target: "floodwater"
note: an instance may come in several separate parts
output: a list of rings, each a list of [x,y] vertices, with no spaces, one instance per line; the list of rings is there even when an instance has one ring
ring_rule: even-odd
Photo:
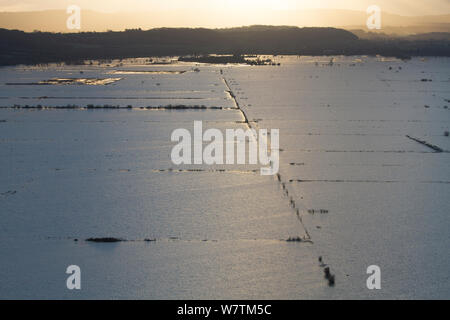
[[[282,66],[224,66],[182,63],[146,66],[145,59],[79,66],[15,67],[2,68],[0,83],[0,298],[39,299],[343,299],[450,298],[450,235],[450,169],[450,138],[444,134],[450,129],[450,58],[413,59],[407,62],[373,57],[333,57],[292,57],[271,57]],[[259,165],[174,165],[171,160],[171,133],[180,127],[193,131],[193,122],[202,120],[205,129],[280,129],[280,176],[260,176]],[[70,264],[81,267],[81,290],[67,290],[65,270]],[[366,285],[367,267],[374,264],[381,268],[381,290],[369,290]],[[84,240],[109,236],[127,241],[103,244]],[[336,277],[332,287],[324,277],[324,263]]]

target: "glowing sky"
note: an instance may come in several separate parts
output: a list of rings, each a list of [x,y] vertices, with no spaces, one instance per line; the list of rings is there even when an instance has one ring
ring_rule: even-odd
[[[364,11],[370,5],[375,4],[381,7],[382,11],[403,15],[449,14],[450,14],[450,0],[429,0],[425,1],[421,0],[0,0],[0,11],[29,11],[53,9],[65,9],[68,5],[73,4],[79,5],[83,9],[88,9],[97,11],[108,12],[153,11],[186,9],[186,8],[198,10],[198,14],[208,14],[208,11],[224,10],[228,11],[236,8],[249,14],[258,14],[256,9],[283,10],[292,10],[318,8],[331,9],[346,9]]]

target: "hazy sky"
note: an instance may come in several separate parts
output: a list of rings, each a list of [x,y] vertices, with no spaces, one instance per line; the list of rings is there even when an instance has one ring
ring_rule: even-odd
[[[241,11],[246,11],[250,14],[257,8],[277,10],[317,8],[338,9],[347,9],[363,11],[370,5],[375,4],[381,7],[382,11],[404,15],[449,14],[450,14],[450,0],[339,0],[0,0],[0,11],[29,11],[53,9],[65,9],[68,5],[73,4],[79,5],[83,9],[87,9],[105,12],[144,11],[177,10],[175,9],[193,8],[198,9],[200,14],[204,14],[211,10],[215,10],[237,8]]]

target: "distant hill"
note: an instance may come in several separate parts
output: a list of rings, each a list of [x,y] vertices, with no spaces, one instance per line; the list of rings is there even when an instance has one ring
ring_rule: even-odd
[[[450,32],[434,32],[414,34],[391,33],[379,32],[367,31],[360,29],[351,29],[347,30],[350,31],[361,39],[378,40],[385,39],[389,40],[396,39],[401,40],[399,39],[415,41],[420,40],[426,41],[427,40],[433,40],[450,41]]]
[[[246,25],[264,24],[269,25],[289,25],[303,27],[342,27],[356,29],[365,28],[368,15],[364,11],[319,9],[309,10],[267,10],[255,8],[255,14],[250,15],[237,9],[231,12],[223,12],[222,10],[210,11],[206,14],[199,14],[196,9],[183,9],[166,11],[123,13],[103,13],[87,10],[82,10],[82,18],[81,31],[122,31],[126,29],[137,28],[147,29],[162,27],[195,27],[218,28]],[[71,32],[66,27],[67,13],[62,10],[49,10],[45,11],[25,12],[0,12],[0,28],[20,30],[30,32],[36,30],[52,32]],[[413,33],[440,32],[450,32],[450,15],[414,16],[401,16],[382,12],[382,28],[389,31],[393,28],[402,34]]]
[[[339,55],[378,54],[405,58],[412,55],[434,56],[450,56],[450,42],[442,40],[415,40],[401,39],[365,40],[348,31],[334,28],[303,28],[284,26],[254,26],[226,29],[215,29],[163,28],[147,30],[131,30],[120,32],[52,33],[37,32],[27,33],[23,31],[0,29],[0,65],[31,64],[55,62],[64,62],[69,63],[82,60],[139,57],[217,54],[285,54],[308,55]]]

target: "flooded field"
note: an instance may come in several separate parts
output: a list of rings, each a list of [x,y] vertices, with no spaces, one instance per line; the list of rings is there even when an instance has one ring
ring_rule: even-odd
[[[147,63],[148,58],[77,66],[14,67],[2,68],[0,83],[0,298],[127,299],[333,299],[450,298],[449,268],[450,188],[450,137],[450,58],[400,60],[369,57],[279,57],[271,57],[279,66],[214,65],[191,63]],[[171,160],[171,133],[178,128],[192,130],[194,121],[202,121],[205,129],[280,129],[280,174],[262,177],[259,165],[174,165]],[[82,272],[82,290],[67,290],[65,272],[68,265],[80,265]],[[380,266],[382,290],[367,290],[368,266]],[[335,280],[331,283],[325,271],[329,269]],[[107,237],[115,241],[97,241]]]

